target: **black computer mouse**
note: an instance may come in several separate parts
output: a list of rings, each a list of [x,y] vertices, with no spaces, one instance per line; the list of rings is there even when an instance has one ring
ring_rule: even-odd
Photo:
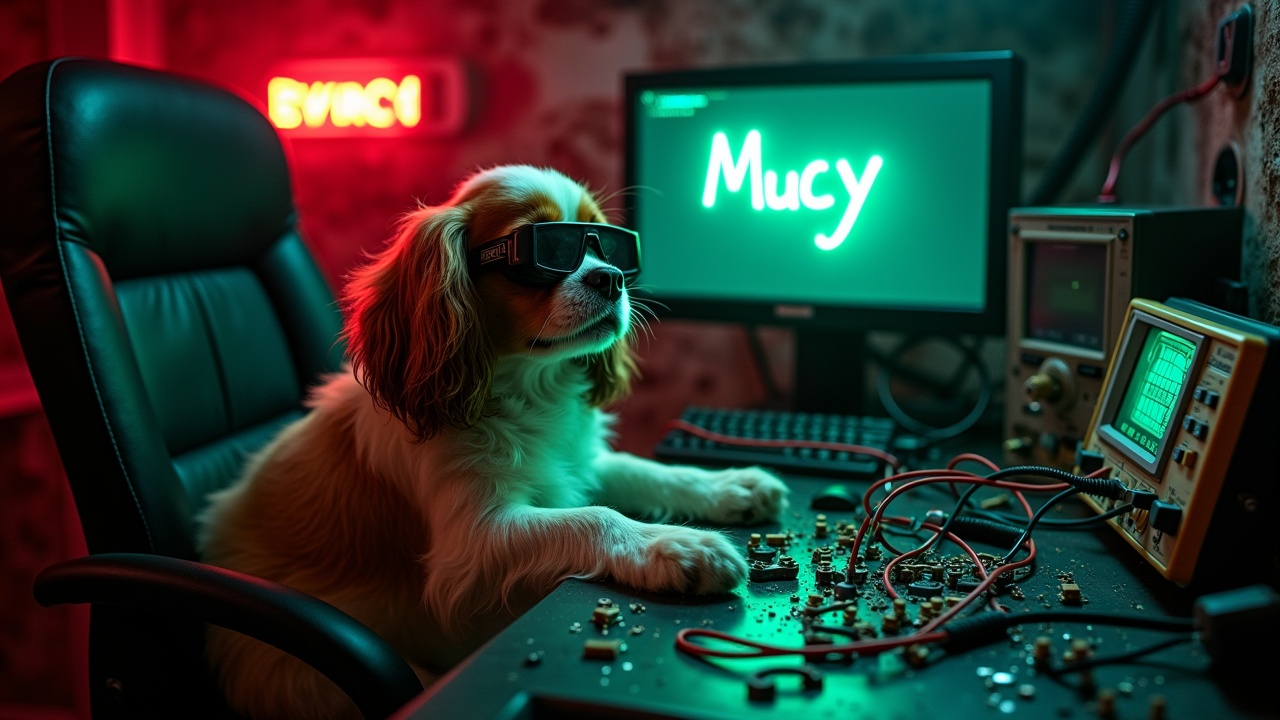
[[[856,509],[860,501],[860,497],[850,490],[847,486],[837,484],[829,486],[812,497],[810,505],[811,509],[822,510],[850,511]]]

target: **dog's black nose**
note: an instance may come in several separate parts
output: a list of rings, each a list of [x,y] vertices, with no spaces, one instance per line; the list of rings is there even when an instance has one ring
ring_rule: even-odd
[[[613,266],[601,266],[593,269],[586,274],[584,281],[587,285],[597,291],[608,300],[614,300],[621,296],[624,288],[624,276],[622,272]]]

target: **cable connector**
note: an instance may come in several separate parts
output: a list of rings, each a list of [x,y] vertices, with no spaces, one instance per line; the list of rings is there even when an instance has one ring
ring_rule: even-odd
[[[1250,76],[1253,52],[1253,12],[1250,4],[1246,4],[1219,20],[1217,27],[1214,58],[1215,71],[1225,85],[1233,90],[1237,97],[1243,95],[1247,88],[1246,81]]]
[[[1125,501],[1128,496],[1132,491],[1116,478],[1100,478],[1074,477],[1068,482],[1081,493],[1109,499]]]
[[[1144,490],[1136,490],[1128,489],[1122,498],[1123,503],[1133,505],[1135,510],[1149,510],[1158,498],[1157,494],[1153,492]]]

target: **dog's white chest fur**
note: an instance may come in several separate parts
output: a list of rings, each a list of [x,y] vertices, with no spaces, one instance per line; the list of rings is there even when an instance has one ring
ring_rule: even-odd
[[[468,429],[460,430],[451,445],[456,455],[450,460],[489,480],[507,501],[539,507],[576,507],[587,503],[598,487],[592,461],[607,449],[604,443],[612,417],[588,406],[584,397],[590,387],[581,369],[570,363],[545,361],[533,358],[508,358],[500,362],[494,378],[495,412]],[[578,402],[566,402],[566,398],[584,398]]]

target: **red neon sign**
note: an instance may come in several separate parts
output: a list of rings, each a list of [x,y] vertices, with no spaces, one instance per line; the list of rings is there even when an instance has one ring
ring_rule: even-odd
[[[447,59],[393,60],[360,59],[294,61],[277,67],[267,84],[268,119],[280,130],[296,137],[403,137],[409,135],[444,136],[458,133],[465,125],[469,111],[468,85],[465,68],[460,61]]]

